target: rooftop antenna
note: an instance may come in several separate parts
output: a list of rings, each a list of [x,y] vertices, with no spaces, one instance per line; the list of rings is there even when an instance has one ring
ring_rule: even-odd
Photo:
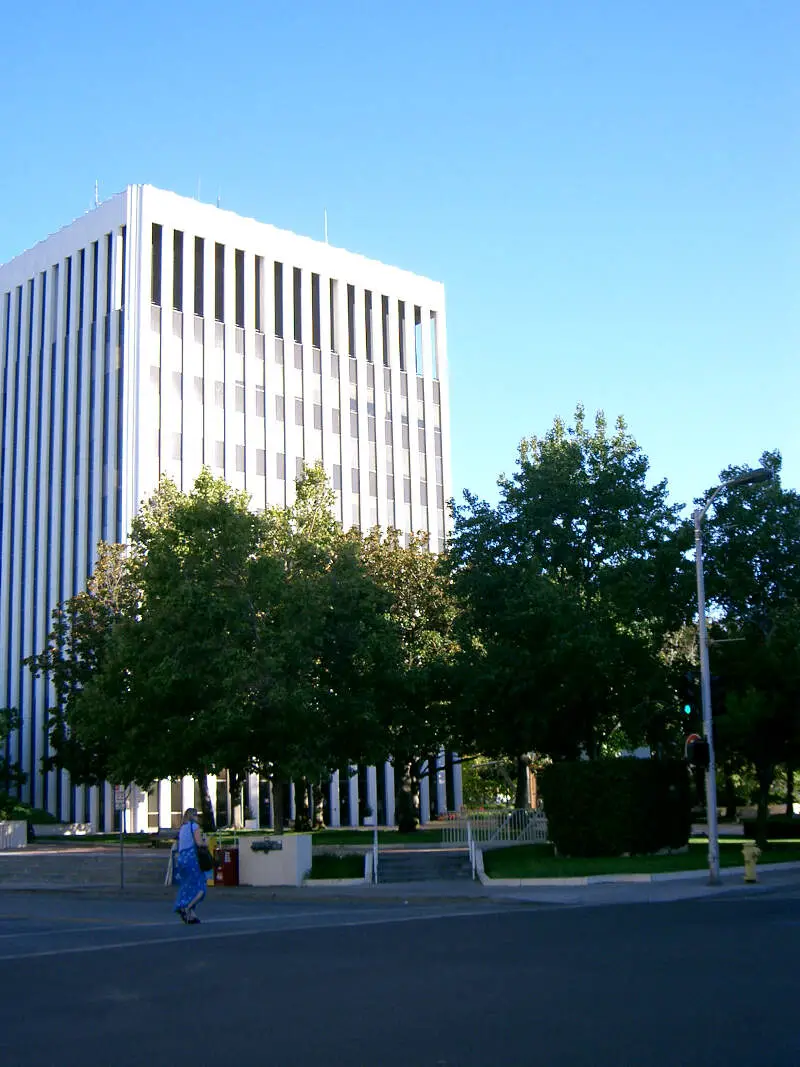
[[[99,184],[96,179],[94,190],[94,206],[97,207],[99,206]]]
[[[221,200],[221,190],[218,190],[218,192],[216,204],[217,208],[220,208]]]
[[[328,222],[327,209],[324,209],[324,240],[327,245],[328,243]]]

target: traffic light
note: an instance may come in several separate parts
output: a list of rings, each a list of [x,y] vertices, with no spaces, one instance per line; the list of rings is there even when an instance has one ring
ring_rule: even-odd
[[[688,736],[685,745],[685,754],[687,762],[693,767],[701,769],[708,769],[710,758],[709,743],[702,738],[698,735],[693,733]]]
[[[689,670],[679,677],[677,688],[683,714],[687,721],[687,725],[699,724],[702,718],[701,700],[699,678],[699,672]]]

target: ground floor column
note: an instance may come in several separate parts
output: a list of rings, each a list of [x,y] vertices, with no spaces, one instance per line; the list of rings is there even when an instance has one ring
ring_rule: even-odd
[[[330,827],[339,827],[341,823],[339,791],[340,787],[340,773],[337,769],[331,776],[329,784],[329,800],[330,822]]]

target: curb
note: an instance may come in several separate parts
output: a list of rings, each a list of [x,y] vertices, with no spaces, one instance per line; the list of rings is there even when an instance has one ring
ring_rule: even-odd
[[[479,870],[479,879],[482,885],[506,888],[565,887],[585,887],[595,885],[634,884],[646,884],[706,878],[707,872],[702,868],[698,869],[670,872],[654,873],[580,876],[556,878],[495,879],[486,875],[483,870]],[[759,865],[756,871],[800,871],[800,861],[790,861],[783,863],[770,863]],[[721,876],[744,876],[745,867],[724,867],[721,872]]]

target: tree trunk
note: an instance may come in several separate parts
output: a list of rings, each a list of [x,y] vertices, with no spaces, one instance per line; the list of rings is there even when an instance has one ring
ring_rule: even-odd
[[[285,813],[283,791],[283,780],[278,778],[272,778],[272,807],[273,827],[274,833],[279,834],[283,833],[285,821]]]
[[[203,828],[206,832],[212,832],[216,830],[216,826],[208,783],[208,777],[207,773],[203,772],[196,776],[196,781],[199,788],[201,800],[201,809]]]
[[[517,760],[516,792],[515,799],[515,809],[530,809],[531,804],[530,785],[530,764],[531,762],[529,754],[522,754]]]
[[[793,816],[794,792],[794,767],[791,763],[787,763],[786,773],[787,777],[786,800],[786,816]]]
[[[769,792],[774,776],[774,765],[768,764],[756,768],[758,784],[758,798],[755,843],[762,849],[767,848],[767,827]]]
[[[412,760],[401,764],[396,769],[396,780],[398,784],[395,795],[396,816],[399,832],[406,833],[416,831],[419,823],[419,780],[416,765]]]

